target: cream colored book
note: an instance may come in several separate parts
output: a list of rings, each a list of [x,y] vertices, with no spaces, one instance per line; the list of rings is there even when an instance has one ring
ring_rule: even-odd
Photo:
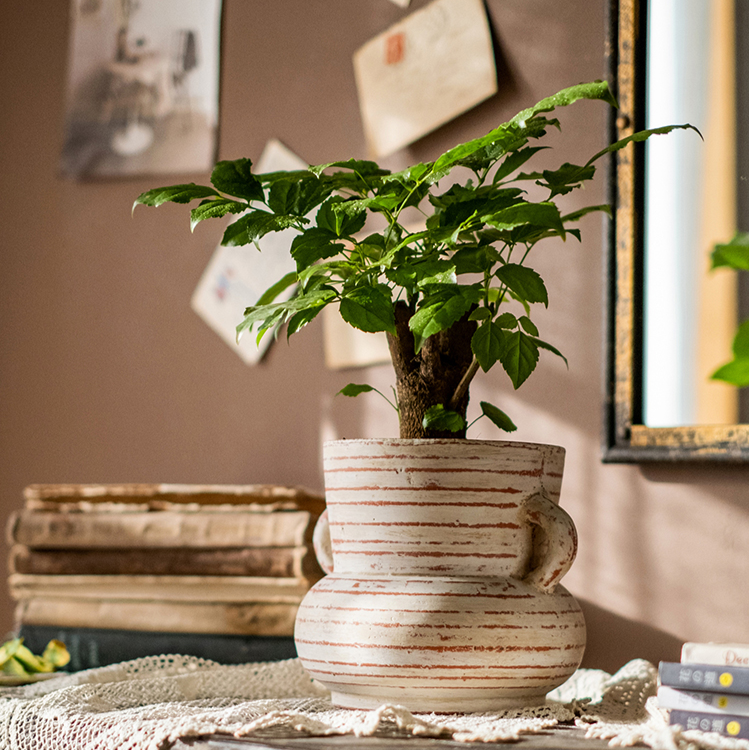
[[[38,597],[19,601],[15,611],[17,629],[23,625],[42,625],[63,628],[92,628],[187,633],[292,636],[298,604],[284,603],[271,603],[249,604],[245,603],[144,601],[109,599],[104,600],[60,597]]]
[[[23,544],[31,548],[69,548],[196,547],[207,548],[228,547],[299,546],[311,541],[312,532],[318,516],[310,511],[286,510],[270,513],[256,513],[249,510],[235,510],[223,512],[142,511],[125,513],[97,512],[66,513],[23,509],[12,514],[8,520],[7,535],[10,544]]]
[[[235,576],[160,576],[138,575],[37,575],[11,574],[8,579],[10,594],[15,600],[28,600],[37,598],[52,599],[99,600],[112,599],[132,601],[253,603],[299,603],[315,581],[304,578],[253,577]]]

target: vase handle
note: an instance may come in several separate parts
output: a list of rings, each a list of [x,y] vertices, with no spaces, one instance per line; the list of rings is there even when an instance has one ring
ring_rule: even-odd
[[[521,580],[544,593],[552,593],[571,566],[575,558],[577,549],[577,532],[571,517],[557,504],[550,499],[545,491],[542,489],[526,499],[523,505],[523,514],[527,522],[541,531],[540,540],[534,532],[533,561],[539,561]]]
[[[326,508],[318,519],[313,532],[313,548],[318,561],[324,573],[329,574],[333,572],[333,560],[328,513]]]

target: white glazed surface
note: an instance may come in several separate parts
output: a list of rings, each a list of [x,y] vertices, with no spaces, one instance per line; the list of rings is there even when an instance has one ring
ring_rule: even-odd
[[[560,447],[513,442],[368,440],[328,442],[325,447],[326,492],[335,571],[313,587],[300,606],[295,631],[299,656],[308,672],[332,691],[334,703],[354,708],[372,708],[390,700],[420,711],[476,711],[542,703],[547,692],[565,681],[580,664],[585,644],[585,624],[578,604],[558,583],[573,560],[576,544],[573,524],[555,504],[560,495],[564,450]],[[567,547],[544,568],[537,558],[550,556],[544,547],[558,547],[555,534]]]

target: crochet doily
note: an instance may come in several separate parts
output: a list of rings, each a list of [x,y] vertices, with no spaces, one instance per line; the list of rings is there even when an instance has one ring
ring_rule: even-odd
[[[366,736],[387,731],[390,736],[411,735],[451,738],[458,741],[511,741],[526,733],[538,732],[563,721],[587,727],[587,736],[610,740],[610,744],[624,746],[643,743],[657,750],[749,750],[749,742],[671,727],[655,703],[656,669],[643,659],[630,662],[613,676],[598,670],[579,670],[569,681],[549,695],[546,705],[534,709],[463,715],[413,714],[397,705],[385,705],[375,711],[338,709],[331,704],[327,691],[310,679],[296,659],[269,663],[227,666],[192,657],[162,655],[52,678],[35,684],[0,690],[0,748],[18,750],[164,750],[178,740],[217,733],[245,737],[275,728],[308,735],[352,734]]]

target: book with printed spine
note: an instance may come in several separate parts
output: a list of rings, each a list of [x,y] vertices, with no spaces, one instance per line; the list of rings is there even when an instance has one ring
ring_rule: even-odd
[[[749,667],[749,644],[734,643],[696,642],[688,642],[683,644],[681,654],[681,662],[722,665],[728,666]]]
[[[314,578],[323,574],[310,544],[292,547],[272,547],[207,548],[185,547],[163,548],[97,548],[41,549],[16,544],[10,550],[8,563],[10,573],[41,575],[173,575],[287,577]]]
[[[749,694],[749,668],[695,663],[671,662],[659,662],[659,678],[662,685],[689,691],[700,691],[733,694]]]
[[[662,685],[657,690],[657,697],[660,708],[709,713],[730,714],[745,716],[749,716],[749,695],[725,694],[716,692],[698,691],[689,691],[668,686]]]
[[[704,732],[716,733],[722,736],[743,739],[749,739],[749,717],[734,715],[725,715],[712,713],[680,710],[671,710],[668,724],[681,726],[686,730],[698,730]]]

